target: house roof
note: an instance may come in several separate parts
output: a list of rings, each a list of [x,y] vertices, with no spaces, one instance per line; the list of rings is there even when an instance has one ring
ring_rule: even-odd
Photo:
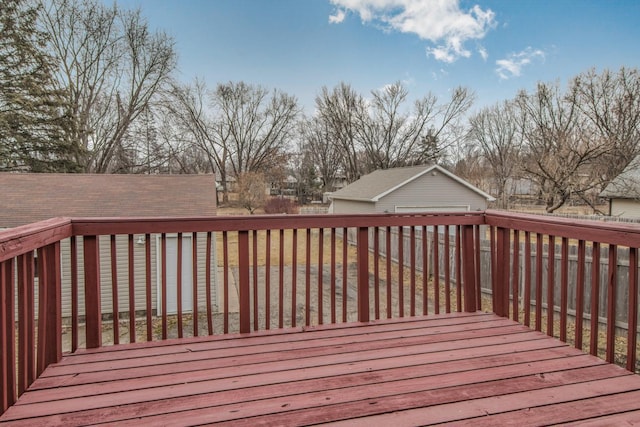
[[[634,199],[640,198],[640,155],[631,161],[626,167],[623,172],[611,181],[600,194],[600,197],[609,198]]]
[[[0,173],[0,228],[18,226],[54,217],[144,217],[212,216],[216,214],[216,191],[214,175],[132,175]]]
[[[383,197],[414,180],[433,171],[437,171],[445,175],[474,192],[491,201],[496,200],[492,196],[477,188],[461,178],[450,172],[440,166],[435,165],[426,165],[378,170],[362,177],[358,180],[335,192],[330,195],[330,199],[338,199],[371,202],[376,202]]]

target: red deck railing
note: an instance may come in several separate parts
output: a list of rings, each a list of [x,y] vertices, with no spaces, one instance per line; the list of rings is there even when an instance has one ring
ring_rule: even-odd
[[[584,221],[561,218],[488,211],[485,215],[486,222],[490,227],[493,287],[493,306],[496,314],[514,319],[565,342],[570,342],[577,348],[637,372],[638,278],[638,248],[640,244],[640,227],[633,224],[597,221]]]
[[[628,225],[578,221],[489,211],[459,214],[272,216],[193,218],[138,218],[56,219],[0,232],[0,279],[1,399],[4,412],[50,363],[58,361],[66,351],[144,340],[148,341],[202,334],[227,333],[328,323],[358,321],[456,311],[492,310],[581,348],[621,364],[636,370],[637,300],[637,248],[640,244],[640,228]]]

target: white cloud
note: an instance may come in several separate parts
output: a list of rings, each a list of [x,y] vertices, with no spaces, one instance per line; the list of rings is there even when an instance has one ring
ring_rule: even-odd
[[[487,50],[484,47],[480,46],[478,47],[478,51],[483,60],[485,61],[487,60],[489,55],[488,54]]]
[[[520,52],[511,54],[506,58],[495,61],[497,66],[496,71],[501,79],[507,79],[520,76],[524,67],[530,65],[535,61],[539,61],[543,62],[545,58],[545,52],[539,49],[534,49],[528,46],[526,49]]]
[[[334,15],[330,15],[329,18],[329,23],[336,24],[343,22],[346,16],[346,12],[342,9],[338,9]]]
[[[477,4],[467,11],[460,9],[459,0],[330,0],[332,4],[336,6],[336,13],[330,17],[330,22],[341,23],[347,10],[359,15],[363,23],[372,23],[381,26],[386,29],[413,34],[436,45],[427,49],[427,54],[443,62],[453,62],[461,57],[469,57],[472,53],[464,47],[465,43],[470,40],[482,39],[491,28],[495,27],[495,13],[489,9],[483,10]]]

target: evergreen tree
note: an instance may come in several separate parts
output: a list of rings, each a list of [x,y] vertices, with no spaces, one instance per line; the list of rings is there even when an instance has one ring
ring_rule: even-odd
[[[63,172],[72,172],[80,170],[76,160],[80,154],[78,146],[69,139],[71,122],[69,118],[62,91],[57,88],[53,76],[55,64],[51,56],[45,50],[47,35],[37,29],[39,8],[28,0],[0,0],[0,171]]]

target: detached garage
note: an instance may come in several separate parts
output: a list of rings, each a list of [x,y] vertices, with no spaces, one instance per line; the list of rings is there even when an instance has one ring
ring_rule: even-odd
[[[417,166],[374,171],[340,190],[330,195],[331,205],[328,212],[338,214],[363,213],[441,212],[486,210],[488,202],[496,200],[492,196],[475,187],[456,175],[437,165],[424,165]]]

